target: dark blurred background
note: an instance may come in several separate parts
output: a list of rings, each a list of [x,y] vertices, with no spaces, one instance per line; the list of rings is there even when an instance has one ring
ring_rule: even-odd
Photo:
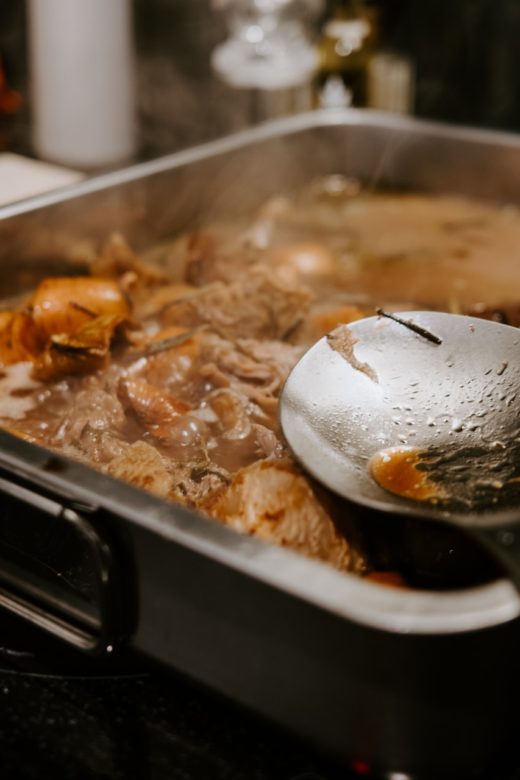
[[[416,93],[414,113],[418,116],[469,125],[520,131],[520,0],[367,0],[367,4],[377,6],[381,21],[381,45],[408,54],[416,66]],[[223,17],[211,8],[210,0],[134,0],[135,41],[138,58],[138,99],[141,157],[156,156],[227,132],[235,126],[233,108],[212,75],[209,59],[213,47],[226,37]],[[9,84],[21,93],[24,102],[15,119],[9,119],[9,148],[30,154],[30,131],[31,111],[28,78],[26,28],[24,3],[0,0],[0,51]]]

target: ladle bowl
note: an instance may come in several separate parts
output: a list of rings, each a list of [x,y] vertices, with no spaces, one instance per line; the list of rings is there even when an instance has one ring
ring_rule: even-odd
[[[341,326],[309,349],[290,373],[280,398],[280,423],[293,455],[311,475],[339,495],[351,501],[381,511],[454,524],[465,529],[494,555],[520,590],[520,486],[504,505],[499,475],[504,468],[515,471],[514,457],[520,453],[520,331],[513,327],[472,317],[427,311],[377,316]],[[471,472],[473,451],[481,454],[475,460],[476,479],[497,497],[479,504],[478,493],[468,505],[446,503],[408,499],[382,488],[371,474],[370,461],[383,450],[406,447],[426,451],[465,453],[465,470]]]

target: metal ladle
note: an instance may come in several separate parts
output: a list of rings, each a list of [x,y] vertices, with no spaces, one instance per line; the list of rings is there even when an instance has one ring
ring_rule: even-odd
[[[300,360],[288,377],[280,400],[280,421],[286,440],[297,460],[315,478],[347,500],[386,512],[458,525],[482,544],[501,564],[520,591],[520,329],[472,317],[433,312],[408,312],[367,318],[341,327],[316,343]],[[406,447],[414,448],[448,464],[453,460],[452,501],[417,501],[397,495],[381,487],[371,474],[369,463],[380,451]],[[464,497],[470,474],[476,487],[468,501]]]

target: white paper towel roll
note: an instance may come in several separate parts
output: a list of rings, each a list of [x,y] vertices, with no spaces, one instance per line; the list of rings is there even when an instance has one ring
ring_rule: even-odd
[[[129,160],[136,150],[133,45],[131,6],[130,0],[27,0],[28,9],[33,118],[33,145],[38,156],[48,160],[87,169],[109,166]]]

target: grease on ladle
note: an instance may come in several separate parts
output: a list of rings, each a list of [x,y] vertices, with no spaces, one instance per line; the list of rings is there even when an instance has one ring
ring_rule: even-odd
[[[473,446],[419,448],[400,446],[384,449],[373,455],[369,463],[369,470],[373,478],[383,489],[407,499],[439,505],[447,511],[478,512],[501,508],[520,506],[520,441],[516,435],[512,441],[484,443]]]

